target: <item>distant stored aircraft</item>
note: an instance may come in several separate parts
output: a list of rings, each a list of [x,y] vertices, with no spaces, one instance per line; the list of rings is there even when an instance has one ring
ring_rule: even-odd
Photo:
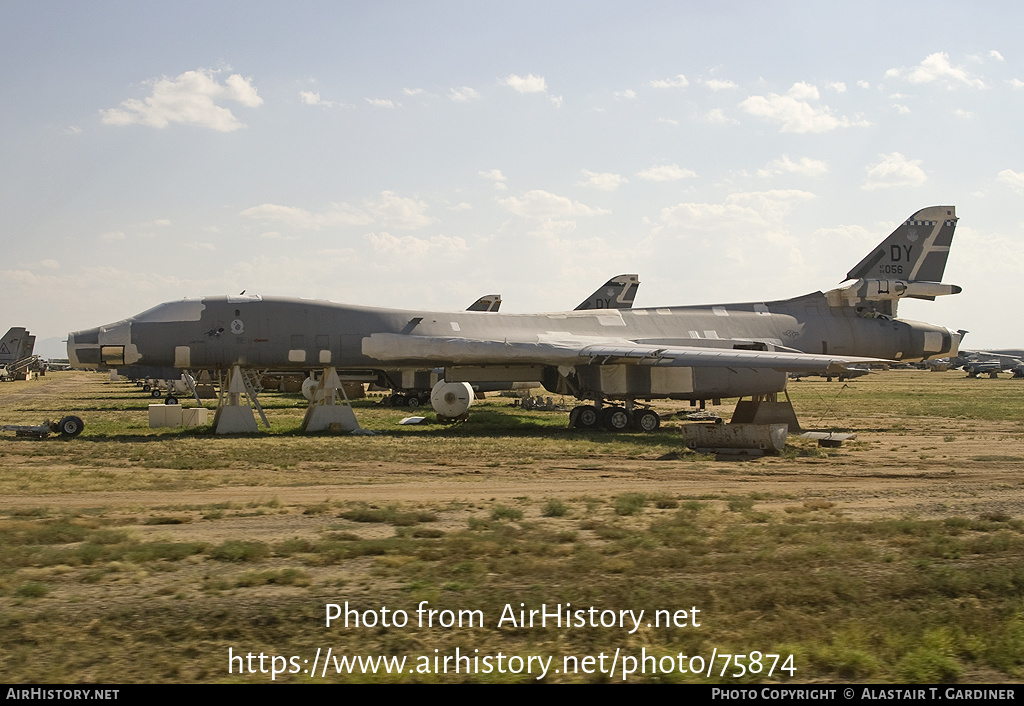
[[[24,327],[11,327],[0,341],[0,379],[9,379],[24,375],[36,361],[37,357],[33,355],[35,339]]]
[[[895,318],[898,301],[905,297],[927,299],[960,292],[959,287],[941,282],[957,220],[953,206],[934,206],[915,213],[847,273],[847,286],[779,301],[637,309],[603,309],[533,314],[415,311],[338,304],[324,301],[244,295],[167,302],[121,322],[69,334],[68,357],[79,366],[153,365],[230,371],[217,417],[229,407],[241,407],[247,369],[304,370],[323,368],[323,389],[335,389],[343,379],[376,380],[384,369],[444,367],[447,382],[540,380],[549,391],[588,401],[572,410],[571,426],[654,429],[661,423],[657,414],[637,402],[658,398],[699,401],[719,398],[774,395],[784,390],[788,371],[842,370],[848,364],[882,360],[913,361],[956,354],[960,335],[944,327]],[[242,420],[246,411],[223,415]]]
[[[969,377],[978,377],[986,374],[993,378],[997,377],[999,372],[1012,371],[1015,377],[1024,377],[1024,359],[1021,351],[961,351],[956,361],[963,370],[967,372]]]

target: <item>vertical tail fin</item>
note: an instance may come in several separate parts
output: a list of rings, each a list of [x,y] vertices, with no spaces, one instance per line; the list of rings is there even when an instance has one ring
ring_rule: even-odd
[[[31,355],[33,350],[35,337],[29,335],[27,330],[22,327],[11,327],[0,341],[0,364],[13,363]]]
[[[575,308],[575,310],[606,309],[631,309],[640,283],[637,274],[623,274],[611,278],[603,285]]]
[[[481,297],[468,307],[466,311],[496,312],[499,310],[502,300],[500,294],[485,295]]]
[[[941,282],[957,220],[954,206],[935,206],[919,210],[902,224],[848,273],[846,280],[869,279],[933,282]]]
[[[932,301],[938,296],[960,293],[961,287],[941,283],[957,221],[954,206],[935,206],[918,211],[902,224],[847,273],[847,280],[855,280],[852,284],[826,293],[831,306],[853,306],[864,315],[895,316],[899,299],[907,297]]]

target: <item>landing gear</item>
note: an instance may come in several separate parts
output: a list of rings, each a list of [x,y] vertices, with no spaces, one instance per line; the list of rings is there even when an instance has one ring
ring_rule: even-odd
[[[632,409],[620,406],[599,407],[595,405],[579,405],[570,412],[569,429],[591,430],[599,428],[610,431],[618,432],[632,428],[642,432],[652,432],[660,428],[660,416],[654,411],[650,409]]]
[[[660,427],[660,416],[652,410],[648,409],[634,410],[633,419],[633,424],[639,430],[645,432],[652,432],[656,430]]]
[[[615,406],[606,408],[602,412],[602,426],[609,431],[622,431],[630,426],[630,414],[625,408]]]
[[[600,417],[599,411],[596,407],[589,405],[582,405],[574,408],[570,413],[570,419],[569,428],[589,430],[597,427]]]
[[[57,425],[59,434],[66,437],[75,437],[84,429],[84,425],[80,417],[69,415],[62,418]]]

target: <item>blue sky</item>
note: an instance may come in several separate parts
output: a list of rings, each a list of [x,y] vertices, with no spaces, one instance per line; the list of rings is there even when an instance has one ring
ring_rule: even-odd
[[[636,306],[776,299],[831,287],[897,224],[922,207],[951,203],[961,218],[944,280],[965,288],[959,296],[901,305],[901,316],[971,330],[966,347],[1023,346],[1017,282],[1024,271],[1024,137],[1024,60],[1018,47],[1024,11],[1016,3],[592,2],[468,2],[242,3],[0,2],[0,145],[4,254],[0,261],[7,325],[25,325],[42,339],[126,317],[162,301],[242,291],[409,308],[462,309],[482,294],[501,293],[506,311],[570,309],[612,274],[637,272],[642,281]]]

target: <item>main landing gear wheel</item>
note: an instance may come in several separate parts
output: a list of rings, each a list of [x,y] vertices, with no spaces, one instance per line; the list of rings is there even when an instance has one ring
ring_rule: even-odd
[[[172,396],[168,396],[165,400],[165,404],[168,405],[175,405],[179,403],[179,401],[176,397]]]
[[[588,405],[582,405],[574,408],[570,413],[570,419],[569,428],[574,429],[593,429],[598,426],[599,418],[599,412],[595,407]]]
[[[601,416],[602,426],[611,431],[622,431],[629,427],[630,421],[630,416],[627,410],[621,407],[613,406],[602,409]]]
[[[162,392],[158,389],[155,388],[150,391],[151,397],[156,398],[158,398],[162,396]]]
[[[633,420],[634,424],[637,429],[644,432],[652,432],[656,430],[660,427],[660,416],[652,410],[648,409],[634,411]]]

